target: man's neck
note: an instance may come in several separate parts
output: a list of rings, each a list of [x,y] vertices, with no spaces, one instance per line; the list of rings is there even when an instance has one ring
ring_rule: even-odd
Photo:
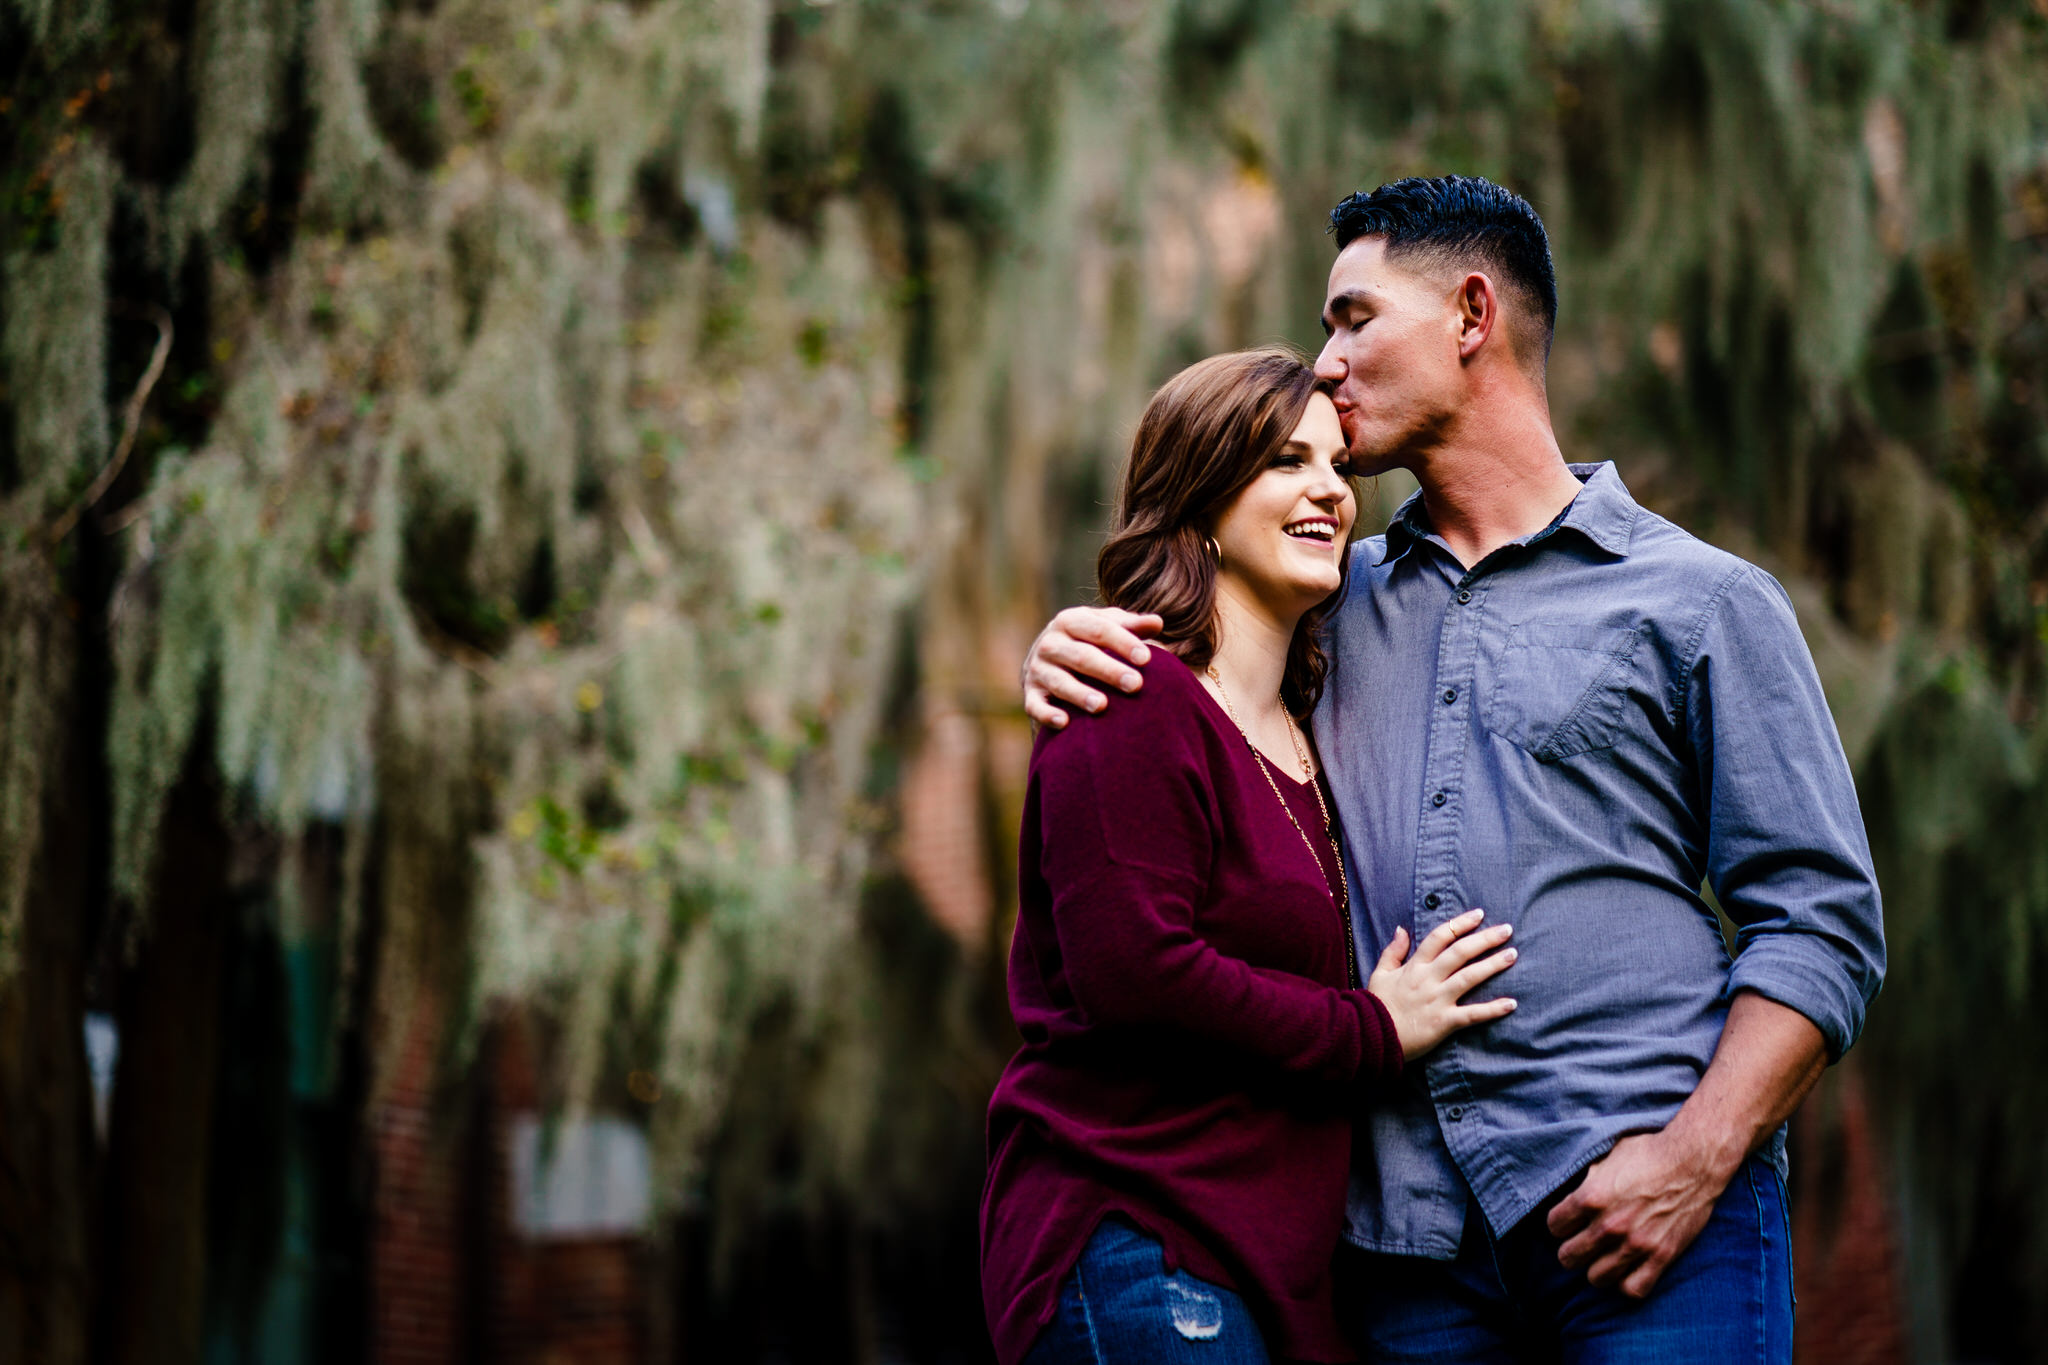
[[[1432,527],[1466,568],[1475,566],[1500,547],[1545,529],[1575,498],[1583,485],[1565,464],[1545,410],[1515,404],[1487,420],[1462,424],[1459,431],[1411,465],[1421,487]]]

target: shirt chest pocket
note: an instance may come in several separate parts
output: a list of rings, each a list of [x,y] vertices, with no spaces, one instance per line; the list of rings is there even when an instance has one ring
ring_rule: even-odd
[[[1623,733],[1640,634],[1635,629],[1532,620],[1512,627],[1494,659],[1492,688],[1481,718],[1487,730],[1529,751],[1538,761],[1551,762],[1614,745]]]

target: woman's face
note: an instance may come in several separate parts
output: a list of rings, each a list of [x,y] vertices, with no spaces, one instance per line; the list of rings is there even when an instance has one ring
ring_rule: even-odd
[[[1332,399],[1320,393],[1313,394],[1294,432],[1271,463],[1222,511],[1211,531],[1222,557],[1218,588],[1257,602],[1281,619],[1290,620],[1324,600],[1340,586],[1341,557],[1356,514],[1356,501],[1345,475],[1349,468],[1344,435]]]

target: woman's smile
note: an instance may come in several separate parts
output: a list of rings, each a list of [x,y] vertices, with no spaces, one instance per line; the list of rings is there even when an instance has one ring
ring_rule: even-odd
[[[1337,542],[1337,535],[1343,528],[1336,518],[1317,513],[1317,516],[1307,516],[1280,528],[1280,534],[1316,553],[1330,552]]]
[[[1284,534],[1298,541],[1307,541],[1316,546],[1326,548],[1333,546],[1341,528],[1338,519],[1333,516],[1318,514],[1290,522],[1282,528]]]

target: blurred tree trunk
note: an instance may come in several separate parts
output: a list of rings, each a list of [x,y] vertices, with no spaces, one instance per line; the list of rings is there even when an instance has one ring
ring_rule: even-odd
[[[71,746],[45,796],[40,846],[30,851],[29,887],[17,948],[21,965],[13,982],[0,993],[0,1361],[37,1365],[82,1365],[87,1358],[90,1286],[91,1172],[95,1151],[91,1092],[83,1039],[85,968],[84,870],[87,839],[79,779],[96,759],[74,730]],[[75,627],[54,610],[41,622],[54,656],[69,662]]]
[[[121,1046],[105,1174],[107,1239],[98,1320],[103,1336],[99,1365],[195,1365],[200,1358],[206,1301],[209,1157],[221,1050],[220,1003],[223,952],[228,924],[230,840],[220,821],[218,785],[207,776],[206,747],[196,746],[188,771],[169,804],[146,947],[123,982],[120,1015]]]

